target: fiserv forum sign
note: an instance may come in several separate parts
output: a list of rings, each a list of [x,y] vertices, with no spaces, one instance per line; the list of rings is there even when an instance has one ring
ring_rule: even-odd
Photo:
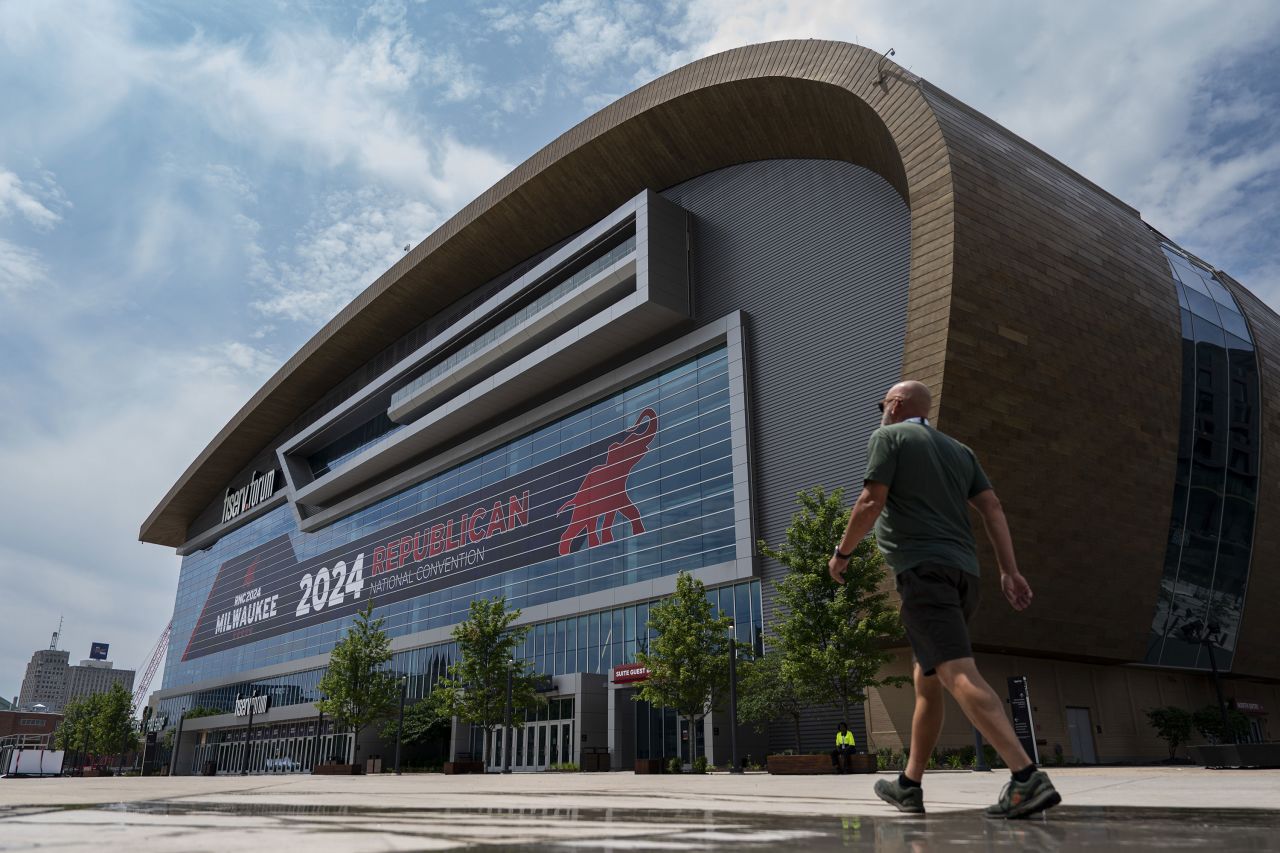
[[[636,417],[631,428],[440,505],[363,538],[302,562],[297,559],[291,538],[285,534],[222,564],[181,659],[187,660],[352,614],[371,597],[380,606],[523,566],[532,565],[613,540],[615,521],[630,522],[620,529],[639,535],[646,529],[626,487],[629,474],[650,450],[658,431],[658,415],[647,407]]]
[[[235,489],[229,488],[225,491],[221,518],[221,522],[227,522],[271,497],[275,491],[277,470],[273,470],[261,475],[256,471],[252,472],[249,483]]]

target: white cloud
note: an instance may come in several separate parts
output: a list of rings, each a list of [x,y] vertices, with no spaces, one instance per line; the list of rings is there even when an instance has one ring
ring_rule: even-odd
[[[62,220],[62,216],[55,208],[70,206],[51,173],[43,173],[40,185],[24,181],[17,174],[0,167],[0,218],[10,217],[16,212],[32,225],[41,230],[49,230]]]
[[[451,129],[436,127],[416,110],[420,88],[436,92],[441,101],[454,102],[474,97],[482,90],[475,67],[462,61],[453,49],[430,54],[401,21],[392,27],[380,22],[356,40],[342,39],[323,29],[273,32],[261,48],[243,41],[219,42],[200,35],[168,55],[158,66],[153,82],[204,112],[211,129],[231,142],[273,157],[309,163],[312,169],[333,170],[349,166],[387,186],[419,192],[444,209],[456,209],[510,170],[506,161],[481,147],[462,143]]]
[[[254,204],[258,202],[257,190],[252,182],[246,177],[242,171],[231,165],[213,163],[206,166],[201,177],[208,187],[218,192],[224,193],[246,203]]]
[[[686,14],[677,3],[643,4],[610,0],[551,0],[541,4],[531,16],[522,16],[502,8],[489,10],[490,26],[499,31],[508,32],[531,27],[547,36],[554,55],[573,73],[581,74],[607,68],[615,74],[618,66],[633,68],[631,76],[638,81],[674,67],[686,53],[683,47],[690,34],[686,33],[672,38],[673,31],[682,26]],[[673,17],[680,23],[672,27],[670,21]],[[672,32],[665,31],[664,20]]]
[[[0,5],[0,46],[10,49],[13,67],[47,67],[49,55],[67,58],[55,73],[35,83],[14,80],[13,92],[35,91],[36,95],[12,104],[23,128],[35,124],[24,147],[39,150],[83,139],[94,127],[112,120],[126,101],[159,96],[165,101],[152,114],[177,106],[184,119],[199,115],[209,131],[246,151],[325,174],[352,167],[364,177],[389,186],[417,190],[445,209],[457,209],[510,169],[503,157],[461,141],[453,130],[439,125],[419,107],[423,95],[452,103],[476,97],[484,91],[477,65],[464,61],[453,47],[429,51],[407,25],[402,3],[380,2],[364,15],[354,34],[342,36],[315,23],[281,26],[256,39],[218,39],[198,29],[188,40],[156,46],[142,41],[138,10],[122,3],[100,2],[82,15],[78,7],[54,3]],[[460,178],[449,170],[465,160]]]
[[[0,296],[12,296],[45,280],[48,274],[48,269],[38,252],[0,238]]]
[[[392,200],[373,190],[333,194],[299,237],[296,249],[273,265],[265,262],[259,269],[258,279],[270,292],[253,306],[265,315],[318,325],[329,319],[404,254],[404,245],[417,245],[442,219],[438,212],[423,202],[404,199]]]
[[[0,651],[1,690],[16,693],[29,652],[44,646],[60,615],[66,616],[63,648],[71,648],[73,657],[85,656],[90,641],[110,641],[116,665],[130,667],[139,664],[171,615],[178,563],[172,552],[136,543],[133,534],[171,482],[279,362],[236,341],[187,351],[168,351],[115,335],[86,339],[57,334],[74,319],[44,307],[45,321],[30,316],[28,345],[37,351],[48,372],[38,390],[0,380],[0,399],[13,394],[21,404],[5,405],[0,420],[0,466],[6,486],[0,493],[0,572],[9,588],[0,599],[0,619],[6,639]],[[52,412],[36,403],[46,394],[75,402]]]
[[[9,149],[41,153],[41,157],[52,158],[68,146],[77,144],[115,115],[143,71],[150,52],[132,40],[132,9],[120,1],[76,2],[72,0],[47,0],[38,3],[0,2],[0,88],[5,94],[5,144]]]

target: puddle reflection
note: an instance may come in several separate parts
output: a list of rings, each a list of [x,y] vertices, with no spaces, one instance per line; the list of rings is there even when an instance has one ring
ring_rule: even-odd
[[[1273,850],[1274,813],[1258,811],[1057,808],[1044,817],[1010,822],[987,820],[975,811],[909,818],[857,816],[792,817],[699,810],[645,810],[576,808],[408,809],[296,804],[151,802],[51,809],[19,808],[0,809],[0,850],[21,849],[33,830],[44,843],[70,849],[98,847],[96,824],[136,843],[136,850],[166,849],[185,832],[198,833],[206,847],[223,828],[230,833],[251,829],[260,846],[302,841],[315,853],[328,849],[384,849],[388,838],[433,849],[477,847],[515,851],[570,849],[635,850],[803,849],[807,853],[836,850],[925,852],[961,847],[974,851],[1038,850],[1057,851],[1218,848],[1236,850]]]

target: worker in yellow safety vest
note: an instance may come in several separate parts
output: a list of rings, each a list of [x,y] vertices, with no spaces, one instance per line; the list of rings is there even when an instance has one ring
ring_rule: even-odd
[[[853,755],[855,751],[856,741],[854,734],[848,730],[846,722],[841,721],[836,736],[836,747],[831,753],[831,759],[838,775],[851,772],[850,760],[849,756]]]

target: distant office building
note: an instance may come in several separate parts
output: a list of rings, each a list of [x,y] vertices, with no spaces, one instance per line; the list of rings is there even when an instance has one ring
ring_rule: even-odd
[[[31,710],[37,705],[42,705],[47,712],[60,712],[70,701],[109,691],[113,683],[119,683],[128,692],[132,692],[135,673],[131,670],[116,670],[110,661],[87,659],[74,666],[69,665],[69,651],[45,648],[34,653],[28,665],[18,701],[18,709]]]
[[[11,703],[10,701],[0,697],[0,711],[9,710],[14,709],[14,703]]]
[[[35,652],[29,662],[19,695],[18,705],[20,709],[31,709],[38,704],[44,706],[50,711],[56,711],[61,709],[65,701],[67,686],[67,672],[69,668],[69,652],[64,650],[44,649]]]
[[[114,683],[119,683],[127,693],[132,694],[135,675],[133,670],[115,670],[111,661],[89,659],[81,661],[79,665],[68,668],[66,703],[95,694],[108,692]]]

